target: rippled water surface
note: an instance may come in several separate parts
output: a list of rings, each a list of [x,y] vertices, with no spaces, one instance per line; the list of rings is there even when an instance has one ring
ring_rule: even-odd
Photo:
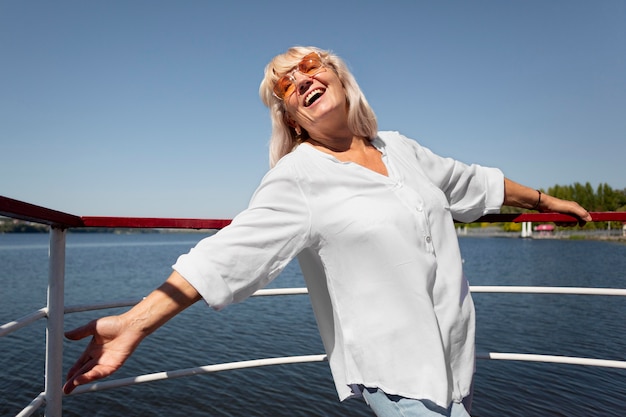
[[[177,379],[64,398],[64,416],[273,416],[372,416],[360,399],[338,403],[327,363],[267,367]],[[286,297],[254,298],[216,313],[199,302],[152,335],[117,374],[115,378],[246,359],[324,353],[307,296]],[[536,353],[626,360],[626,300],[622,297],[486,294],[474,294],[478,320],[477,351]],[[477,366],[473,416],[622,416],[626,387],[626,370],[577,366],[479,360]],[[626,287],[626,245],[600,241],[533,240],[465,237],[460,239],[466,274],[472,285],[526,285]],[[167,234],[67,234],[66,305],[141,298],[167,278],[178,255],[192,247],[203,235],[192,233]],[[0,323],[5,323],[45,305],[47,273],[47,234],[0,235]],[[41,322],[0,340],[0,415],[13,416],[43,389],[45,323]],[[304,286],[298,265],[294,262],[272,283],[273,287]],[[83,342],[65,342],[65,370],[84,347]],[[105,312],[68,314],[66,328],[75,327]]]

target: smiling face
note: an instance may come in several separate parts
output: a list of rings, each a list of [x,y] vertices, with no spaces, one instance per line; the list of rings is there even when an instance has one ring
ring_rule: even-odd
[[[310,137],[319,139],[343,133],[347,128],[347,103],[345,91],[340,79],[333,69],[325,66],[322,70],[312,75],[307,75],[297,71],[290,73],[294,88],[290,95],[285,95],[284,102],[289,124],[296,128],[300,127],[308,132]]]
[[[354,77],[343,60],[333,52],[315,47],[293,46],[284,53],[277,55],[266,65],[263,79],[259,87],[259,94],[263,102],[270,110],[272,129],[270,141],[270,166],[273,166],[285,155],[291,152],[303,140],[310,138],[319,141],[324,138],[332,140],[326,143],[341,141],[346,144],[354,137],[373,139],[378,134],[376,117]],[[296,91],[297,84],[300,88]]]

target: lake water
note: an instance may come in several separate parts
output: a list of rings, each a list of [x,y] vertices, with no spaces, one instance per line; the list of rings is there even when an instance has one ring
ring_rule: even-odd
[[[361,400],[338,401],[326,362],[250,369],[171,380],[64,398],[64,416],[157,416],[180,417],[205,416],[373,416]],[[307,296],[253,298],[217,313],[201,303],[196,304],[148,338],[115,377],[121,377],[247,359],[324,353]],[[534,353],[626,360],[626,298],[620,297],[488,294],[475,294],[478,351]],[[518,416],[623,416],[626,396],[626,370],[564,365],[478,360],[473,417]],[[626,244],[596,241],[536,240],[464,237],[460,239],[466,273],[472,285],[522,285],[626,287]],[[69,305],[141,298],[167,278],[178,255],[185,252],[205,235],[194,233],[164,234],[67,234],[66,301]],[[43,307],[46,297],[48,235],[28,234],[0,234],[0,323],[4,323]],[[44,388],[44,321],[0,339],[0,416],[13,416]],[[272,283],[271,287],[304,287],[298,264],[294,262]],[[116,309],[105,312],[76,313],[66,316],[67,330],[101,315],[123,311]],[[65,342],[65,371],[84,348],[85,342]]]

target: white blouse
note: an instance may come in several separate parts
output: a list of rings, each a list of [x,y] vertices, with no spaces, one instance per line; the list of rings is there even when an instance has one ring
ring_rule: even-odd
[[[187,254],[181,256],[173,267],[194,286],[208,304],[217,309],[244,299],[276,277],[289,262],[297,255],[305,280],[340,400],[359,394],[354,385],[377,387],[390,394],[433,401],[444,408],[468,395],[474,371],[474,307],[462,269],[462,262],[453,220],[472,221],[485,214],[498,212],[504,200],[504,178],[501,170],[466,164],[447,158],[443,158],[396,132],[380,132],[373,144],[382,154],[389,176],[384,176],[354,163],[343,162],[306,144],[300,145],[266,174],[246,210],[234,218],[231,224],[214,235],[203,240]]]

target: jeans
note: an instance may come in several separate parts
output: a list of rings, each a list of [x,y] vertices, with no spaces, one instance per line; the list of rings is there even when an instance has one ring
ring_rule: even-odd
[[[366,402],[378,417],[470,417],[463,404],[457,403],[452,403],[448,409],[443,408],[428,400],[418,400],[392,395],[388,395],[379,389],[373,388],[363,388],[363,396]]]

